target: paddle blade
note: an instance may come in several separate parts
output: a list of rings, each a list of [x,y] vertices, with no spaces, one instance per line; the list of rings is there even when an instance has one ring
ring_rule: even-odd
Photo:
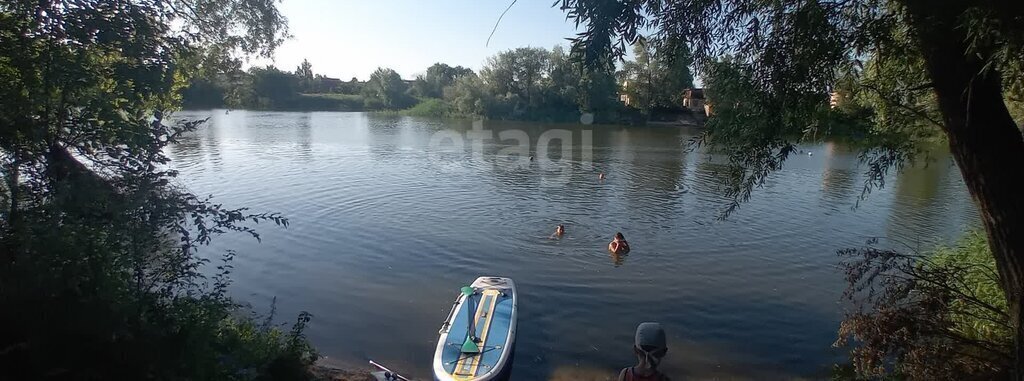
[[[468,336],[462,346],[461,351],[463,353],[480,353],[480,349],[476,342],[474,341],[472,337]]]

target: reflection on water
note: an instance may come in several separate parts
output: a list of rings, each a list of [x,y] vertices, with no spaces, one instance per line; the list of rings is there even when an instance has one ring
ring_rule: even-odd
[[[854,170],[857,166],[857,152],[833,142],[825,142],[823,146],[824,156],[824,168],[821,175],[822,187],[822,198],[823,204],[835,203],[840,204],[851,202],[850,198],[856,194],[857,186],[855,182],[857,174]]]
[[[615,267],[619,267],[623,265],[628,257],[628,253],[621,253],[609,252],[609,254]]]
[[[502,122],[443,121],[349,113],[218,112],[180,114],[189,118],[210,118],[210,123],[167,150],[184,183],[198,194],[212,194],[225,205],[280,212],[291,219],[287,230],[259,226],[263,244],[241,237],[221,237],[205,252],[215,255],[227,248],[238,249],[232,293],[262,311],[276,295],[279,317],[307,310],[315,316],[309,334],[322,353],[343,363],[361,363],[369,357],[427,379],[438,328],[460,286],[484,273],[515,278],[522,297],[514,379],[602,379],[635,362],[630,348],[636,323],[657,319],[667,328],[671,352],[662,367],[673,375],[706,379],[822,378],[842,355],[830,349],[841,314],[839,302],[843,284],[834,250],[861,244],[870,236],[923,246],[952,239],[978,219],[955,169],[941,153],[934,162],[894,177],[855,208],[865,179],[855,151],[833,143],[801,147],[814,155],[795,155],[727,221],[717,220],[725,200],[719,189],[727,175],[726,158],[704,151],[686,152],[686,142],[698,132],[673,128],[523,124]],[[629,256],[608,254],[607,243],[617,230],[625,234],[633,249]],[[571,134],[572,149],[564,152],[558,142],[538,151],[537,140],[545,134]],[[562,239],[547,239],[557,224],[567,225]],[[449,140],[431,144],[439,136],[465,137],[462,146]],[[525,151],[516,147],[517,139],[531,143]]]
[[[596,368],[584,368],[572,366],[564,366],[554,369],[547,381],[609,381],[616,380],[618,376],[617,372]]]

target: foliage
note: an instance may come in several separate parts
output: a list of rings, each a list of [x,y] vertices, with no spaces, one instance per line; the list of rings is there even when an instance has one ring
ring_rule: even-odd
[[[422,101],[412,108],[402,111],[403,115],[423,117],[444,117],[451,114],[449,106],[446,102],[440,99],[430,98]]]
[[[289,108],[292,109],[318,111],[358,111],[363,110],[364,100],[361,95],[347,94],[300,94],[295,103]]]
[[[183,106],[190,109],[232,108],[317,111],[359,111],[367,109],[362,92],[363,84],[354,78],[347,82],[338,81],[313,72],[312,65],[305,60],[294,73],[283,71],[273,66],[252,67],[246,73],[235,67],[228,68],[228,72],[213,71],[192,77],[188,86],[180,90]],[[383,104],[371,105],[368,109],[384,108]]]
[[[233,107],[260,109],[355,111],[368,110],[398,110],[413,107],[422,102],[430,102],[404,114],[410,115],[471,115],[502,119],[577,121],[583,111],[593,113],[598,122],[617,122],[622,110],[612,61],[608,60],[599,68],[588,67],[573,59],[558,46],[549,51],[542,48],[521,48],[502,52],[490,58],[479,76],[467,68],[436,63],[409,84],[392,69],[378,68],[364,84],[355,78],[347,82],[333,80],[313,72],[312,64],[305,60],[294,73],[282,71],[272,66],[252,68],[243,73],[237,66],[216,67],[197,75],[181,92],[186,107],[204,108]],[[690,81],[688,71],[683,64],[685,72],[686,84]]]
[[[781,168],[783,163],[796,148],[785,130],[787,119],[799,117],[782,112],[765,113],[764,110],[780,107],[781,99],[768,95],[756,85],[751,68],[732,62],[723,62],[708,66],[708,100],[714,104],[714,117],[707,122],[708,134],[713,136],[719,148],[727,153],[732,164],[728,169],[726,193],[733,200],[725,213],[731,212],[750,196],[751,190],[762,185],[768,173]],[[781,111],[791,110],[800,113],[805,111],[786,108]],[[732,102],[720,102],[728,98]]]
[[[953,247],[939,247],[927,263],[931,271],[952,268],[963,269],[955,287],[959,293],[973,296],[979,302],[963,299],[955,299],[951,302],[955,306],[951,308],[950,317],[954,324],[953,328],[959,335],[973,340],[1002,343],[1007,346],[1011,336],[1006,320],[1006,312],[1008,308],[1004,292],[1000,288],[997,280],[998,274],[987,243],[987,239],[982,231],[970,231]]]
[[[305,58],[302,63],[295,70],[294,74],[298,79],[298,88],[300,92],[306,93],[315,92],[316,90],[316,78],[312,69],[312,64]]]
[[[471,69],[460,66],[452,67],[446,64],[440,63],[435,63],[427,69],[426,73],[418,77],[413,85],[414,94],[420,97],[435,98],[441,98],[445,88],[453,85],[455,81],[462,77],[475,74]]]
[[[692,62],[686,44],[674,39],[649,41],[642,39],[633,44],[634,60],[625,62],[620,76],[623,84],[623,92],[629,96],[643,113],[650,114],[653,108],[680,108],[682,104],[683,91],[693,87],[693,78],[689,67]]]
[[[856,371],[864,377],[896,376],[913,380],[1004,379],[1012,367],[1012,334],[1005,295],[999,286],[995,264],[984,235],[979,232],[970,232],[954,247],[940,247],[926,255],[906,254],[873,248],[841,250],[839,254],[849,259],[842,264],[850,285],[844,295],[853,302],[854,310],[848,313],[841,327],[837,346],[851,346],[851,356]]]
[[[284,22],[273,3],[260,0],[183,0],[175,1],[90,2],[76,1],[11,1],[0,3],[0,106],[0,159],[5,209],[0,218],[0,379],[304,379],[315,354],[301,334],[310,316],[304,314],[289,334],[235,315],[240,308],[226,296],[232,251],[215,272],[207,268],[209,257],[198,252],[216,236],[230,231],[259,237],[247,223],[288,224],[282,216],[227,208],[178,188],[164,148],[194,129],[203,121],[174,121],[167,116],[180,105],[179,95],[192,75],[238,66],[226,51],[269,55],[285,35]]]
[[[868,163],[864,194],[883,185],[889,170],[899,170],[918,155],[919,145],[934,136],[945,136],[973,201],[977,202],[998,269],[1000,286],[1006,292],[1014,335],[1013,372],[1018,380],[1024,375],[1024,263],[1019,258],[1024,249],[1024,206],[1018,196],[1018,175],[1024,163],[1024,136],[1015,121],[1014,95],[1020,95],[1024,76],[1024,22],[1024,8],[1017,2],[974,0],[868,0],[834,1],[799,0],[765,1],[752,0],[696,1],[632,0],[610,2],[595,0],[561,0],[561,8],[585,30],[574,39],[573,51],[591,66],[608,56],[623,56],[626,44],[638,41],[640,30],[653,30],[655,41],[684,41],[691,49],[695,67],[713,90],[711,104],[713,117],[702,143],[730,147],[730,173],[727,186],[732,200],[722,217],[731,212],[784,163],[797,144],[819,136],[818,132],[854,133],[865,144],[861,159]],[[824,110],[826,95],[836,89],[855,94],[857,115],[871,116],[871,126],[865,128]]]
[[[227,97],[226,90],[211,80],[201,78],[191,81],[188,86],[182,90],[181,94],[183,101],[183,107],[190,109],[207,109],[221,107],[225,106],[225,100]]]
[[[232,61],[231,65],[222,65],[210,67],[202,66],[189,79],[189,85],[181,89],[180,94],[185,108],[243,108],[252,109],[358,111],[364,108],[362,90],[365,85],[354,78],[346,82],[324,76],[313,71],[312,65],[308,60],[304,60],[294,73],[281,70],[273,66],[253,67],[246,71],[240,70],[240,62]],[[215,54],[216,49],[207,49],[206,54]],[[208,59],[198,60],[200,65]]]
[[[655,57],[661,68],[663,82],[663,107],[677,107],[682,101],[684,90],[694,87],[692,68],[693,61],[689,47],[685,41],[675,38],[659,39]]]
[[[452,109],[457,113],[467,115],[485,115],[489,114],[495,101],[493,96],[486,90],[485,85],[482,79],[475,75],[471,75],[460,78],[451,86],[444,90],[444,99],[450,104]]]
[[[300,79],[290,73],[282,71],[273,66],[268,66],[264,68],[254,67],[248,70],[252,80],[252,99],[257,108],[270,108],[288,103],[296,97],[298,93]]]
[[[415,99],[407,94],[408,87],[397,72],[392,69],[386,68],[378,68],[370,77],[363,89],[364,95],[367,100],[372,100],[380,104],[383,108],[392,109],[400,109],[410,107],[415,103]]]
[[[537,106],[540,100],[539,95],[542,80],[549,74],[549,53],[544,48],[525,47],[501,52],[494,56],[488,58],[487,62],[480,72],[483,80],[492,90],[493,94],[510,98],[515,97],[519,109]]]
[[[445,101],[449,103],[454,114],[473,115],[502,119],[569,121],[578,121],[582,112],[596,113],[598,121],[615,121],[621,106],[617,99],[617,89],[610,59],[604,66],[596,68],[586,67],[568,56],[561,47],[557,46],[551,50],[530,47],[505,51],[490,57],[478,76],[466,75],[458,79],[443,91]]]
[[[734,118],[715,123],[719,128],[736,122],[741,110],[747,123],[760,118],[756,125],[765,127],[759,132],[727,136],[738,129],[708,128],[706,144],[725,145],[744,140],[748,155],[733,155],[734,172],[746,175],[731,177],[734,201],[726,211],[730,212],[775,170],[781,168],[788,151],[808,137],[823,137],[830,133],[853,133],[873,148],[865,152],[874,186],[889,168],[916,157],[920,136],[934,136],[941,124],[924,61],[901,1],[846,1],[842,2],[796,1],[767,2],[740,0],[723,2],[668,2],[657,0],[635,0],[616,2],[564,0],[560,6],[587,30],[574,40],[573,50],[589,63],[624,54],[628,42],[638,44],[637,65],[629,69],[642,74],[648,55],[639,31],[647,29],[655,32],[647,45],[678,45],[692,57],[694,66],[705,76],[705,84],[743,81],[750,92],[717,90],[712,102],[715,117]],[[1010,51],[1020,52],[1019,32],[1001,19],[1017,13],[997,15],[979,10],[964,17],[964,27],[980,46],[996,46],[992,65],[1008,73],[1007,79],[1017,84],[1020,60],[1005,60]],[[844,76],[852,75],[854,79],[845,90],[856,90],[856,104],[868,108],[875,127],[828,129],[845,116],[823,112],[828,94]],[[992,41],[1015,41],[1000,45]],[[726,107],[737,113],[722,113]],[[714,78],[723,75],[743,78]]]

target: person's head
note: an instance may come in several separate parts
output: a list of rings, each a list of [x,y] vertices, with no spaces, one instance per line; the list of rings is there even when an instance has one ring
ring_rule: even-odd
[[[564,225],[562,224],[560,224],[558,225],[556,230],[560,231],[564,231]]]
[[[634,350],[640,360],[653,368],[656,368],[668,351],[665,332],[659,323],[653,322],[645,322],[638,325],[635,336]]]
[[[621,232],[617,232],[614,237],[615,237],[616,240],[624,240],[624,237]]]

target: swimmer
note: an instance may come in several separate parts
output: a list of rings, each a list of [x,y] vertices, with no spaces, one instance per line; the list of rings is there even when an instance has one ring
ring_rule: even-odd
[[[628,242],[624,238],[621,232],[617,232],[612,242],[609,243],[608,248],[610,252],[617,254],[621,254],[629,252],[630,248]]]

